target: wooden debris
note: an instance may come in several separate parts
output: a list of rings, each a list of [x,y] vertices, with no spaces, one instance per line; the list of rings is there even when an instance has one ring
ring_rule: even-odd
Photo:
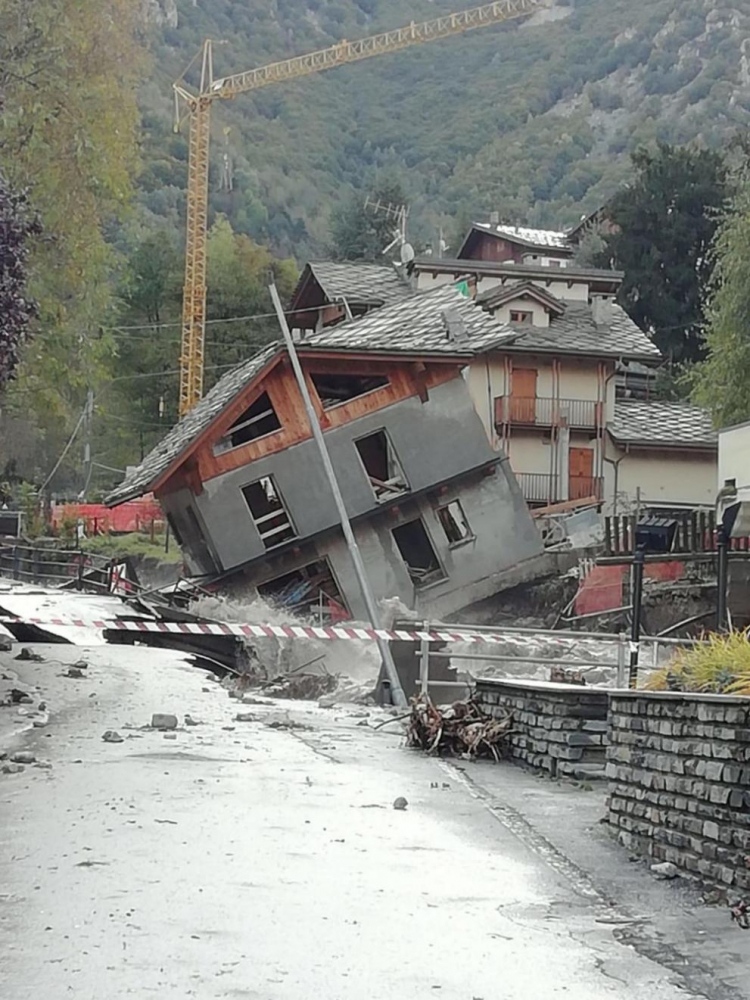
[[[429,699],[420,698],[413,701],[407,736],[407,745],[438,755],[453,755],[471,759],[485,757],[499,761],[503,753],[503,746],[512,728],[512,716],[508,713],[500,720],[485,714],[474,699],[456,702],[446,709],[437,708]]]

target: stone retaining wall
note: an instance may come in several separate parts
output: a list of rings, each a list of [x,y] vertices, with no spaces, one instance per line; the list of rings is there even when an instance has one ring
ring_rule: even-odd
[[[479,679],[476,685],[477,696],[484,710],[496,717],[503,717],[507,712],[513,716],[513,730],[509,737],[510,755],[512,759],[553,774],[581,779],[605,776],[608,691],[581,686],[531,681]]]
[[[610,691],[609,738],[607,773],[609,780],[609,823],[621,845],[657,861],[668,861],[709,883],[745,890],[750,886],[750,699],[733,697]]]

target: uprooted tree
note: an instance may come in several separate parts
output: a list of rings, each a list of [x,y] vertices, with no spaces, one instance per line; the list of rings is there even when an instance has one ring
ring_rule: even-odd
[[[31,325],[37,311],[36,305],[28,294],[28,263],[31,239],[40,233],[41,227],[37,217],[30,211],[25,194],[14,190],[0,173],[0,390],[13,378],[20,358],[21,347],[30,334]]]

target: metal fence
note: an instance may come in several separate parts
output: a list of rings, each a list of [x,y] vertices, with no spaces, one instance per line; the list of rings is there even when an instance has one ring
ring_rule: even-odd
[[[466,690],[469,685],[464,681],[431,680],[430,663],[437,659],[458,661],[523,664],[561,668],[579,671],[584,675],[594,669],[609,669],[613,671],[613,680],[596,685],[600,688],[623,689],[628,687],[631,654],[636,651],[638,658],[638,673],[651,673],[664,666],[670,657],[665,655],[683,647],[690,647],[700,644],[703,640],[662,636],[642,636],[638,643],[633,643],[626,633],[601,633],[509,627],[426,622],[420,624],[420,630],[437,632],[441,631],[483,633],[500,639],[553,639],[561,645],[603,645],[611,654],[606,658],[594,651],[587,656],[571,658],[507,653],[492,653],[492,641],[473,643],[476,652],[432,650],[432,640],[423,639],[416,654],[420,664],[420,693],[427,697],[431,687],[454,687]],[[528,679],[519,675],[514,679]]]
[[[87,553],[79,549],[66,549],[50,546],[38,546],[20,543],[0,546],[0,576],[27,583],[62,586],[67,584],[82,589],[84,582],[109,591],[112,587],[113,567],[117,561],[100,555]]]
[[[601,404],[596,401],[535,396],[529,397],[510,395],[495,398],[495,422],[498,426],[504,424],[547,427],[558,427],[565,421],[570,428],[593,429],[599,426],[601,414]]]

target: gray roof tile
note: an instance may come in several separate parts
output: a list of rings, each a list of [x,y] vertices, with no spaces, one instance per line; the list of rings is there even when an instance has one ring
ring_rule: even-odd
[[[418,293],[403,301],[369,313],[364,317],[324,329],[305,338],[301,346],[342,350],[395,353],[395,352],[434,354],[477,354],[513,339],[518,335],[507,325],[498,322],[452,285],[445,285],[431,291]],[[445,310],[455,312],[461,319],[466,332],[466,339],[461,341],[449,339],[444,315]]]
[[[264,348],[253,357],[227,372],[179,423],[174,426],[137,467],[128,473],[124,481],[105,498],[106,505],[113,506],[149,491],[151,486],[210,424],[235,397],[242,388],[249,383],[276,354],[281,347],[277,342]]]
[[[373,352],[466,355],[480,352],[516,336],[509,328],[497,322],[451,284],[427,293],[415,294],[394,305],[384,307],[355,320],[325,329],[319,333],[308,335],[299,345],[300,349],[329,349]],[[273,343],[223,376],[202,400],[166,436],[105,500],[112,506],[147,492],[153,484],[281,349],[280,343]],[[443,312],[448,309],[461,318],[467,336],[463,342],[449,339]]]
[[[712,449],[717,447],[718,435],[712,424],[710,414],[704,408],[681,402],[626,400],[616,400],[615,415],[608,428],[610,435],[617,443],[655,447],[664,446]]]
[[[615,304],[611,305],[611,314],[606,324],[599,325],[595,322],[592,307],[582,302],[566,301],[564,314],[551,320],[549,328],[534,327],[523,324],[509,324],[522,336],[516,339],[512,349],[577,354],[601,357],[618,357],[658,360],[661,356],[658,349],[649,338],[628,316],[623,309]]]
[[[310,270],[330,302],[345,298],[352,303],[366,303],[386,305],[405,299],[414,294],[410,285],[399,273],[394,266],[355,261],[351,262],[317,261],[308,263]]]
[[[571,249],[566,232],[545,230],[504,224],[482,223],[474,222],[474,227],[501,237],[506,237],[512,240],[518,241],[533,247],[548,248],[567,250]]]

